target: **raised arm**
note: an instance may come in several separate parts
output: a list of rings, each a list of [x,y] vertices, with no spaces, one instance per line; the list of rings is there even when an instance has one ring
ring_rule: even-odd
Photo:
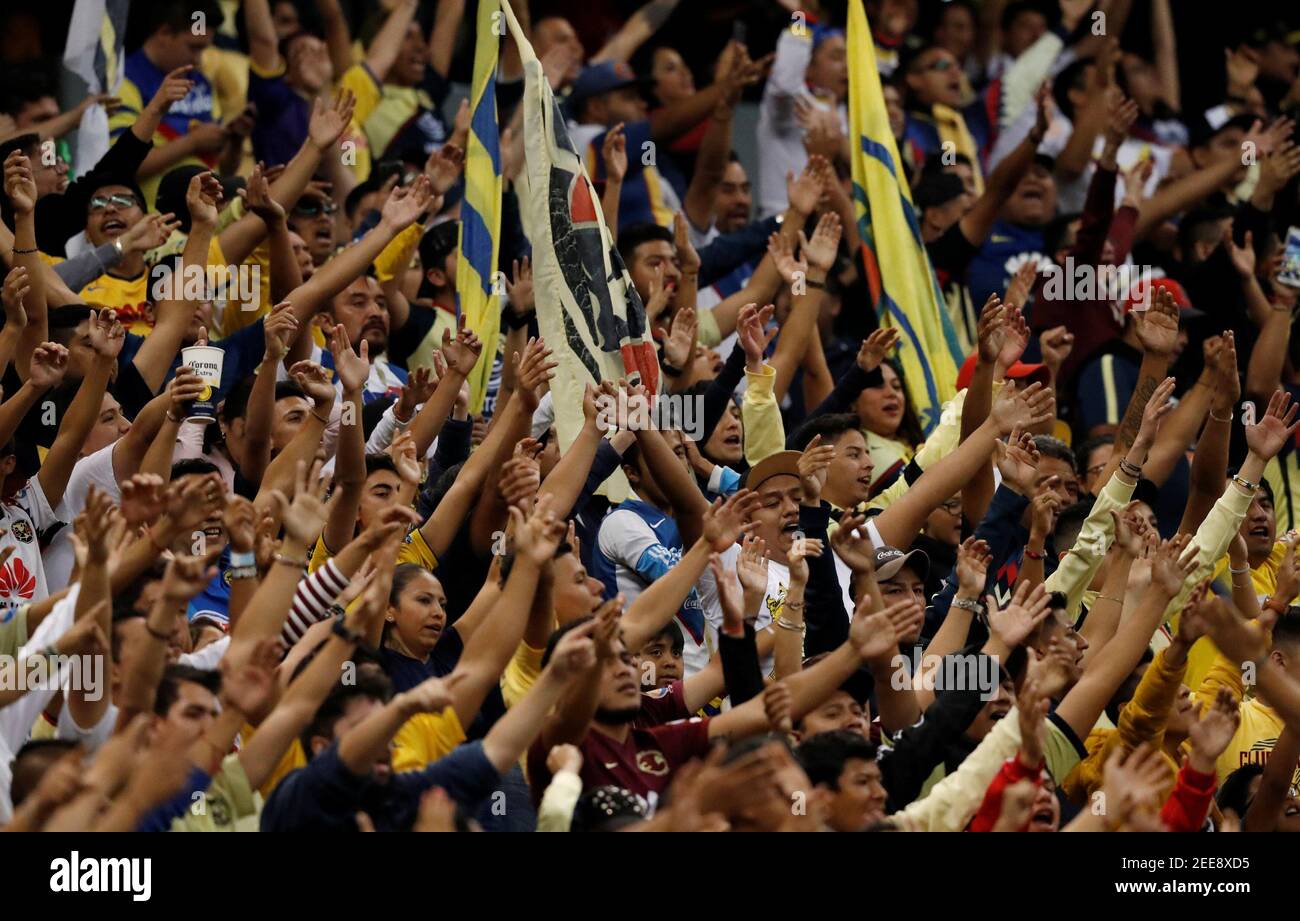
[[[1167,604],[1180,590],[1184,579],[1194,571],[1197,548],[1189,545],[1191,537],[1180,535],[1163,543],[1152,560],[1152,581],[1131,617],[1122,622],[1113,639],[1106,646],[1106,655],[1093,658],[1082,676],[1057,707],[1057,716],[1068,724],[1078,738],[1086,738],[1109,701],[1124,680],[1131,674],[1161,621]]]
[[[417,12],[419,5],[418,0],[400,0],[393,7],[369,46],[365,59],[365,65],[378,82],[383,83],[396,60],[409,27]]]
[[[159,301],[156,308],[157,323],[134,357],[132,362],[152,393],[157,393],[164,382],[192,321],[198,301],[184,299],[183,294],[192,287],[185,282],[186,275],[196,267],[207,278],[209,244],[218,219],[218,207],[222,195],[220,182],[211,171],[196,174],[191,180],[185,197],[193,223],[182,255],[180,270],[171,277],[172,292],[183,296]]]
[[[6,159],[4,166],[5,191],[14,212],[14,233],[11,268],[22,268],[26,270],[28,290],[23,298],[28,321],[19,336],[16,369],[21,379],[26,377],[30,358],[34,349],[48,337],[46,293],[46,277],[36,242],[35,217],[37,190],[30,161],[21,151],[13,151]]]

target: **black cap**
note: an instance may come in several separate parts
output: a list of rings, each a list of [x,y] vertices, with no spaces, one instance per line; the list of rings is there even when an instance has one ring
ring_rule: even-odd
[[[966,189],[960,177],[948,172],[935,172],[925,176],[913,191],[913,202],[917,208],[924,209],[942,206],[960,197]]]
[[[928,574],[929,566],[928,554],[920,550],[912,550],[905,553],[895,547],[883,546],[875,550],[874,567],[878,579],[885,580],[892,579],[904,566],[912,568],[918,577],[924,580]]]
[[[607,785],[584,791],[574,809],[571,822],[571,831],[578,832],[615,831],[644,820],[649,812],[649,806],[644,798],[618,786]]]

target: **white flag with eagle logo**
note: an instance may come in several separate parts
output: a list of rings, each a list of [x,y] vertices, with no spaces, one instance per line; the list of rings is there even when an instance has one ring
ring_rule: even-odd
[[[540,333],[553,352],[557,366],[551,388],[560,449],[566,449],[583,425],[582,400],[585,384],[622,379],[642,383],[652,398],[659,388],[659,365],[643,304],[604,221],[598,195],[569,136],[567,126],[540,63],[506,2],[501,3],[510,31],[519,48],[525,74],[523,130],[526,166],[518,181],[521,219],[532,246],[535,301]],[[621,484],[608,491],[614,501],[627,494],[627,484],[619,472],[614,479]]]

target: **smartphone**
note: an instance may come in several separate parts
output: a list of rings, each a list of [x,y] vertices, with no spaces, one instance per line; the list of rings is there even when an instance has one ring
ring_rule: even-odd
[[[747,45],[747,27],[745,22],[737,20],[733,24],[731,40],[742,45]]]
[[[1300,288],[1300,227],[1292,226],[1288,229],[1281,267],[1277,277],[1278,282],[1294,288]]]

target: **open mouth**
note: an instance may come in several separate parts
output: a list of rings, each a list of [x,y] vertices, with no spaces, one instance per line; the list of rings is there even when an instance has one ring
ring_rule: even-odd
[[[782,525],[781,533],[792,535],[799,532],[800,528],[797,519]]]
[[[733,434],[725,437],[724,444],[729,447],[738,447],[742,445],[743,441],[742,437],[738,434]]]
[[[1010,711],[1009,708],[1005,709],[1001,709],[994,710],[990,715],[990,721],[995,722],[1000,721],[1006,717]]]
[[[1034,812],[1031,818],[1030,823],[1031,827],[1036,827],[1042,829],[1051,829],[1054,820],[1053,813],[1050,807],[1045,807]]]
[[[1269,539],[1270,535],[1267,526],[1263,525],[1253,528],[1249,531],[1249,536],[1256,538]]]
[[[1283,813],[1284,817],[1289,818],[1300,815],[1300,804],[1291,803],[1285,808]]]
[[[113,233],[119,233],[123,232],[127,229],[124,221],[119,218],[114,217],[105,220],[101,227],[102,231],[106,234]]]

